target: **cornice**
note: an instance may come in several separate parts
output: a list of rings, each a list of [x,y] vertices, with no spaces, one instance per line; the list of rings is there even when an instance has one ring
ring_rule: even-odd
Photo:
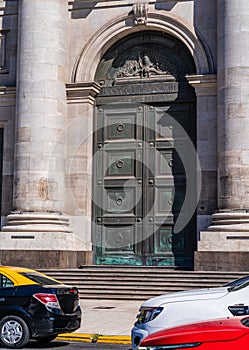
[[[188,81],[190,85],[194,87],[197,95],[216,95],[217,93],[217,75],[215,74],[208,74],[206,75],[187,75],[186,78]]]
[[[90,9],[92,10],[95,9],[95,10],[107,8],[122,7],[131,7],[131,8],[136,4],[140,3],[144,3],[148,5],[151,5],[163,3],[172,3],[172,0],[143,0],[142,2],[137,0],[101,0],[97,1],[93,0],[70,0],[72,1],[68,1],[68,6],[69,12],[74,12],[74,11]],[[174,7],[177,2],[192,2],[195,0],[175,0],[173,4]]]
[[[90,82],[92,83],[74,83],[66,84],[67,102],[69,103],[86,102],[86,101],[90,103],[90,104],[94,104],[96,95],[100,92],[101,88],[101,86],[95,82]]]
[[[186,78],[192,86],[197,86],[201,85],[203,87],[208,86],[208,87],[212,86],[216,86],[217,84],[217,78],[216,74],[209,74],[205,75],[187,75]]]

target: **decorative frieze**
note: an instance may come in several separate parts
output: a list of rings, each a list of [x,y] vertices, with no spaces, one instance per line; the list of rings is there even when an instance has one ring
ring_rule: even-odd
[[[151,90],[155,94],[166,93],[164,94],[177,93],[179,90],[179,83],[175,82],[166,82],[162,79],[157,81],[148,79],[146,79],[141,82],[136,79],[131,79],[132,84],[127,84],[123,81],[116,85],[112,86],[103,86],[100,93],[100,96],[116,96],[144,94],[151,94]]]

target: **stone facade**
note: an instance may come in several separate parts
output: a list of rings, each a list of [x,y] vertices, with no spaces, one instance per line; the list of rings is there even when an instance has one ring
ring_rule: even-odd
[[[196,146],[201,172],[200,196],[196,210],[197,215],[195,265],[196,269],[246,270],[245,260],[249,253],[247,243],[249,238],[248,211],[249,156],[248,135],[248,73],[247,52],[249,29],[248,23],[249,6],[247,1],[222,0],[148,1],[126,1],[36,0],[0,0],[0,124],[3,134],[1,217],[2,227],[0,234],[0,264],[22,264],[34,267],[76,267],[80,265],[94,263],[93,254],[92,199],[96,174],[92,171],[93,167],[94,122],[97,98],[101,96],[105,82],[95,76],[103,56],[131,35],[137,36],[149,33],[157,33],[173,52],[173,41],[185,48],[192,60],[195,70],[186,73],[186,83],[194,88],[196,99]],[[138,102],[148,101],[148,96],[140,99],[139,93],[136,97]],[[166,102],[166,94],[160,93],[160,102]],[[159,78],[160,74],[159,66],[152,66]]]

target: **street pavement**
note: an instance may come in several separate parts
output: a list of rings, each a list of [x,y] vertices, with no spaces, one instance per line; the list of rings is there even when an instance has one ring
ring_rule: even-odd
[[[76,350],[80,349],[81,350],[130,350],[131,346],[127,345],[113,344],[98,344],[79,342],[74,342],[60,341],[56,340],[46,344],[42,345],[34,341],[32,343],[32,341],[24,347],[23,348],[23,349],[34,350],[40,349],[61,350],[67,350],[71,349]]]
[[[60,340],[66,340],[71,341],[71,340],[87,342],[92,342],[92,339],[97,340],[97,343],[122,344],[131,344],[130,334],[140,306],[143,301],[106,300],[96,299],[81,299],[80,303],[81,305],[83,315],[80,329],[73,333],[68,333],[59,337]]]

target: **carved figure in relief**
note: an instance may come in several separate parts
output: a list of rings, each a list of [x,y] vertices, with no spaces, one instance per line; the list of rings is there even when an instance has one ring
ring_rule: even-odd
[[[127,60],[125,64],[121,67],[118,70],[115,74],[114,79],[118,78],[127,77],[132,77],[139,76],[142,78],[149,78],[152,74],[156,75],[160,75],[171,74],[168,72],[160,70],[159,65],[158,63],[152,63],[146,51],[144,51],[142,58],[139,54],[138,60]]]
[[[163,74],[168,74],[168,72],[164,72],[159,69],[158,64],[159,63],[152,63],[149,57],[146,53],[145,53],[143,57],[139,57],[140,73],[141,76],[144,77],[148,77],[153,73],[160,75]]]

